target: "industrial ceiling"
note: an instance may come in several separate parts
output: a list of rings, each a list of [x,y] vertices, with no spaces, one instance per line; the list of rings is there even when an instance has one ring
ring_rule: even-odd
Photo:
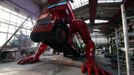
[[[120,7],[121,3],[124,3],[126,7],[127,16],[131,16],[134,15],[134,0],[124,0],[120,2],[104,2],[96,4],[94,4],[98,1],[96,0],[86,0],[90,3],[89,4],[87,3],[84,5],[78,8],[75,8],[74,11],[77,17],[83,19],[83,20],[87,20],[90,19],[90,23],[88,25],[90,28],[90,25],[94,26],[94,28],[100,29],[102,33],[108,34],[112,32],[113,32],[114,28],[119,26],[120,22],[121,24],[120,13]],[[0,0],[7,3],[8,3],[25,12],[35,18],[36,17],[38,16],[41,9],[47,5],[47,0]],[[95,19],[102,20],[106,20],[109,22],[105,23],[92,23]],[[104,0],[107,1],[111,1],[109,0]]]

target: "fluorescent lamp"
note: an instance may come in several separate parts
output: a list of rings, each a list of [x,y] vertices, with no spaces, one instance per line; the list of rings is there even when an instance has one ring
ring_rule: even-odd
[[[95,31],[99,32],[101,30],[96,28],[92,30]]]
[[[109,21],[107,20],[95,20],[95,23],[107,23]],[[90,23],[90,20],[86,20],[85,23],[88,23],[86,24]]]

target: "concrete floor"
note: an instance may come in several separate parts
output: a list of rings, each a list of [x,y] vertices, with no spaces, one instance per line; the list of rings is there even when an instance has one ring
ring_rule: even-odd
[[[82,62],[78,61],[72,61],[71,59],[63,57],[64,56],[59,55],[55,55],[53,56],[44,56],[42,57],[40,62],[37,63],[24,65],[20,65],[16,64],[16,62],[7,63],[3,64],[0,64],[0,75],[85,75],[81,73],[81,68]],[[109,65],[109,61],[108,59],[104,59],[103,56],[99,55],[97,56],[96,57],[97,61],[96,62],[98,63],[107,70],[111,73],[113,74],[111,75],[117,75],[117,70],[115,70],[111,69]]]
[[[34,64],[20,65],[16,64],[16,62],[1,64],[0,65],[0,75],[84,75],[81,72],[80,66],[83,64],[80,62],[72,61],[71,59],[65,58],[61,56],[45,56],[45,58],[42,58],[40,62]]]

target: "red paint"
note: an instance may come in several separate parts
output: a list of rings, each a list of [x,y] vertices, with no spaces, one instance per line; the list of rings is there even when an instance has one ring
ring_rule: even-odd
[[[68,40],[65,42],[67,43],[71,46],[69,47],[73,47],[72,39],[75,34],[79,33],[86,46],[86,56],[87,60],[82,67],[82,71],[83,73],[87,71],[88,71],[88,75],[91,75],[91,71],[93,70],[95,74],[95,75],[99,75],[101,72],[101,75],[111,75],[108,73],[103,69],[99,67],[96,63],[94,58],[95,56],[95,45],[93,41],[91,39],[90,34],[88,30],[88,28],[85,22],[81,20],[76,18],[70,5],[68,1],[67,2],[67,3],[63,5],[58,6],[48,9],[48,10],[51,14],[52,18],[51,19],[59,22],[63,22],[70,25],[69,27],[69,31]],[[44,52],[47,47],[48,46],[44,43],[43,43],[39,46],[38,50],[34,56],[34,60],[33,61],[32,59],[33,63],[34,61],[35,60],[39,60],[40,55]],[[33,32],[43,31],[45,32],[45,29],[43,30],[42,26],[41,28],[40,25],[37,25],[35,28],[35,30]],[[22,64],[27,63],[30,61],[28,60],[32,61],[31,60],[31,59],[28,58],[30,57],[26,58],[20,61],[22,62],[18,64]],[[55,25],[55,23],[50,23],[49,22],[50,26]],[[66,12],[67,11],[69,12]],[[36,29],[37,28],[37,31]],[[49,28],[48,29],[49,31]]]
[[[97,4],[98,0],[89,0],[89,15],[90,23],[93,25],[95,21],[96,15]]]

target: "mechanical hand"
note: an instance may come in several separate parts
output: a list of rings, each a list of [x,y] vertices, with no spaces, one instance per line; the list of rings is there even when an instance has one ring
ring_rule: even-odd
[[[110,74],[106,71],[100,67],[94,62],[90,63],[92,62],[88,62],[84,64],[83,63],[82,69],[82,73],[84,73],[88,72],[88,75],[112,75]]]
[[[25,64],[30,63],[34,63],[39,61],[39,58],[36,58],[34,55],[32,56],[33,55],[25,57],[19,61],[18,60],[18,64]]]
[[[93,75],[91,74],[96,75],[112,75],[110,74],[103,69],[104,68],[98,67],[100,66],[96,64],[94,58],[94,53],[95,49],[94,51],[95,47],[94,49],[94,44],[90,43],[90,45],[88,45],[87,49],[90,49],[86,51],[87,60],[86,63],[83,64],[82,69],[82,73],[88,72],[88,75]]]
[[[47,47],[47,45],[43,43],[41,43],[38,48],[38,50],[35,54],[35,55],[28,56],[22,59],[17,63],[20,64],[25,64],[30,63],[34,63],[39,61],[39,57],[40,57],[43,52],[44,54],[44,52]]]

